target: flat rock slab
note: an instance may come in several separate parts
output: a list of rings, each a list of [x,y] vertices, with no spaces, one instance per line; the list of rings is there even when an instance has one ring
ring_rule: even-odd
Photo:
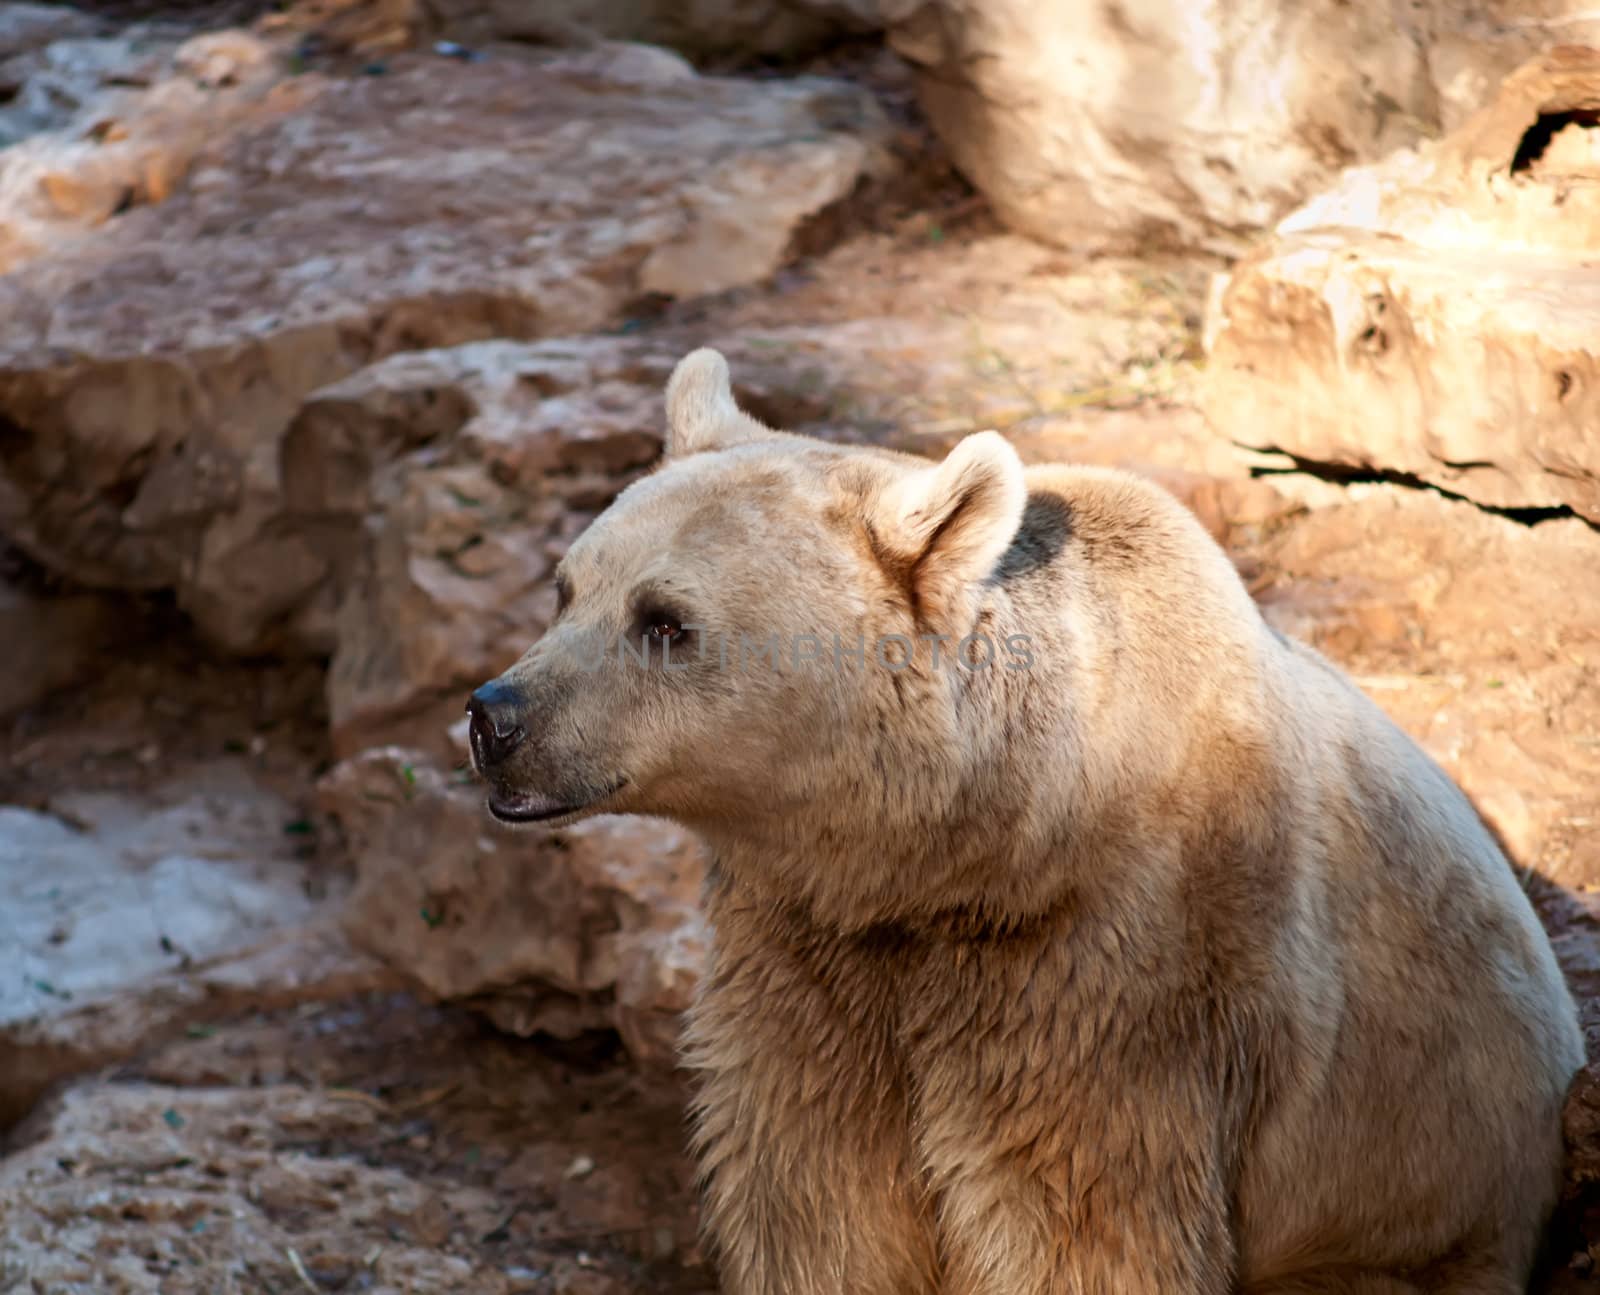
[[[1218,282],[1207,325],[1209,360],[1203,393],[1207,418],[1220,433],[1240,443],[1361,470],[1410,475],[1483,504],[1510,509],[1569,509],[1600,523],[1600,275],[1592,256],[1600,230],[1600,52],[1566,49],[1537,60],[1508,78],[1495,102],[1439,143],[1347,175],[1341,185],[1285,220],[1277,238]]]
[[[232,651],[257,650],[294,634],[294,612],[327,573],[315,540],[282,525],[278,442],[305,395],[397,351],[486,339],[583,332],[619,323],[641,295],[714,292],[761,280],[778,266],[799,223],[845,196],[883,161],[884,118],[864,90],[815,78],[763,83],[699,77],[677,55],[643,46],[612,46],[532,60],[393,57],[379,75],[340,80],[264,71],[260,43],[241,38],[236,51],[217,35],[180,53],[165,88],[189,87],[141,138],[145,164],[163,167],[161,184],[132,193],[87,231],[75,225],[0,281],[0,528],[44,564],[90,586],[174,590],[203,633]],[[40,138],[28,141],[31,169],[66,192],[95,166],[93,137],[62,139],[56,172]],[[192,146],[207,100],[195,87],[233,75],[239,86],[215,90],[217,124]]]
[[[166,1030],[215,1010],[336,993],[372,980],[377,968],[334,938],[321,913],[343,890],[336,882],[322,886],[325,898],[312,899],[306,862],[297,857],[299,817],[291,804],[253,782],[239,765],[221,761],[206,777],[159,789],[147,798],[104,793],[59,796],[48,814],[0,806],[0,927],[8,953],[0,992],[0,1123],[20,1112],[54,1077],[123,1056]]]

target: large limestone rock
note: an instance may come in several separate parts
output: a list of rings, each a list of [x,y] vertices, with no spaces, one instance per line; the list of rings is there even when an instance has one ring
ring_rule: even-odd
[[[0,60],[7,60],[48,46],[53,43],[95,34],[102,25],[93,16],[66,5],[35,3],[24,0],[11,0],[0,4]]]
[[[305,604],[328,580],[329,564],[316,539],[286,523],[280,467],[282,436],[306,395],[398,351],[484,339],[587,332],[618,322],[641,295],[714,292],[763,279],[778,266],[798,225],[846,195],[881,163],[885,121],[866,93],[812,78],[757,83],[699,77],[675,54],[640,46],[604,46],[528,59],[392,56],[382,76],[288,76],[284,59],[234,60],[215,40],[173,73],[192,85],[235,82],[217,101],[238,108],[181,120],[205,136],[198,152],[159,153],[161,183],[134,189],[130,207],[72,225],[0,281],[0,530],[42,562],[86,585],[175,592],[203,633],[234,652],[324,643],[328,608]],[[87,175],[96,142],[74,136],[30,139],[29,168],[55,157],[65,192]]]
[[[894,48],[919,68],[922,101],[952,156],[1010,226],[1049,242],[1086,249],[1174,244],[1233,253],[1348,164],[1366,161],[1463,120],[1504,72],[1547,43],[1600,36],[1600,22],[1587,0],[1550,0],[1531,6],[1518,0],[1356,0],[1206,0],[803,0],[821,12],[879,19]]]
[[[89,15],[65,6],[24,3],[0,3],[0,149],[35,132],[63,125],[90,95],[103,93],[106,73],[125,64],[133,40],[101,37],[101,23]]]
[[[1410,474],[1488,505],[1511,508],[1569,508],[1600,522],[1600,274],[1592,259],[1600,234],[1600,51],[1561,49],[1524,67],[1506,81],[1496,101],[1443,141],[1349,174],[1340,185],[1284,220],[1279,237],[1219,282],[1208,321],[1207,412],[1215,428],[1236,441],[1352,468]]]
[[[616,1027],[635,1059],[670,1064],[675,1054],[679,1014],[687,1007],[705,957],[706,939],[698,902],[704,864],[700,848],[683,830],[654,820],[601,818],[550,832],[508,833],[490,822],[470,774],[451,775],[421,753],[383,747],[337,766],[320,784],[321,807],[339,822],[355,859],[359,878],[344,919],[353,938],[436,998],[467,1000],[512,1033],[571,1037],[586,1029]]]

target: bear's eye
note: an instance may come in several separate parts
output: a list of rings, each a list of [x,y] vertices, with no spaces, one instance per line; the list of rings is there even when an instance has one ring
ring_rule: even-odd
[[[632,634],[642,637],[648,642],[654,641],[664,644],[674,644],[687,636],[686,626],[693,627],[681,604],[658,591],[653,589],[641,591],[635,598]]]
[[[555,579],[555,586],[558,600],[557,613],[558,617],[566,611],[572,600],[572,596],[570,583],[564,573],[558,573]]]

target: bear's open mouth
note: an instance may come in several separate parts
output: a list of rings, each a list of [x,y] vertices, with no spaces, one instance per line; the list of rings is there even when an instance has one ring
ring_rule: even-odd
[[[593,794],[574,801],[560,800],[545,796],[503,797],[491,792],[487,799],[487,807],[491,816],[500,822],[512,825],[521,825],[548,822],[582,813],[608,799],[625,786],[628,780],[623,778]]]

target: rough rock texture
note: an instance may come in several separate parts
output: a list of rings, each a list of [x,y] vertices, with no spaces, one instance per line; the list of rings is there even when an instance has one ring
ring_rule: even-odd
[[[616,492],[660,453],[660,393],[672,359],[621,339],[594,338],[532,344],[489,342],[395,356],[311,396],[284,441],[283,477],[288,516],[298,531],[315,536],[329,573],[316,601],[330,607],[328,701],[336,751],[350,754],[396,730],[414,734],[431,709],[455,719],[466,691],[504,668],[545,629],[555,610],[548,572],[567,544]]]
[[[1500,0],[1362,1],[1160,0],[1132,5],[1102,0],[817,0],[818,11],[874,16],[887,26],[892,47],[919,67],[922,100],[950,153],[1010,226],[1050,242],[1075,247],[1181,245],[1237,254],[1250,232],[1265,228],[1350,163],[1371,160],[1434,131],[1451,128],[1478,105],[1496,79],[1546,43],[1600,36],[1600,21],[1586,0]]]
[[[75,1090],[67,1095],[39,1143],[0,1163],[0,1191],[8,1198],[0,1282],[6,1290],[110,1289],[163,1295],[217,1290],[218,1268],[244,1289],[295,1289],[297,1272],[310,1262],[327,1281],[339,1270],[364,1273],[368,1290],[508,1290],[503,1275],[482,1270],[440,1246],[454,1223],[487,1232],[499,1219],[493,1194],[462,1187],[447,1204],[401,1171],[318,1154],[314,1142],[357,1136],[381,1118],[373,1108],[349,1097],[281,1085],[248,1092],[129,1085]],[[367,1251],[355,1253],[322,1240],[334,1220],[341,1233],[371,1234]],[[82,1181],[100,1184],[99,1201],[83,1199]],[[263,1285],[281,1273],[281,1287]]]
[[[253,1004],[311,999],[385,983],[380,966],[353,953],[324,928],[328,904],[308,896],[306,864],[298,857],[297,812],[234,761],[145,796],[67,792],[53,798],[50,814],[0,806],[0,904],[9,972],[0,983],[0,1126],[27,1108],[46,1084],[60,1075],[121,1057],[181,1023]],[[342,894],[336,877],[320,887],[330,902]]]
[[[666,45],[694,57],[803,57],[840,35],[841,25],[807,8],[778,0],[543,0],[535,6],[518,0],[427,0],[428,9],[450,32],[477,39],[580,41],[597,37]]]
[[[180,44],[170,32],[134,30],[112,36],[59,41],[4,63],[0,78],[17,86],[14,99],[0,114],[0,146],[21,140],[0,154],[0,274],[7,273],[64,242],[98,228],[122,210],[166,201],[202,152],[239,123],[262,112],[284,70],[269,46],[241,32],[225,31],[197,36]]]
[[[302,604],[329,574],[316,544],[284,523],[279,441],[305,395],[393,352],[492,337],[584,332],[619,320],[639,295],[718,291],[770,275],[798,224],[842,197],[879,164],[882,117],[864,91],[818,79],[758,83],[700,78],[674,54],[642,47],[607,47],[526,61],[395,57],[383,76],[331,80],[312,74],[276,83],[241,121],[214,131],[165,201],[131,209],[0,279],[0,529],[45,564],[89,585],[175,590],[203,633],[234,652],[297,637]]]
[[[603,818],[548,832],[513,834],[495,828],[484,814],[481,791],[468,775],[451,777],[420,753],[386,747],[368,752],[332,770],[319,786],[321,807],[339,821],[355,860],[359,879],[346,911],[346,927],[357,943],[393,964],[428,993],[442,999],[468,999],[513,1033],[571,1037],[588,1028],[615,1027],[636,1059],[669,1063],[674,1059],[679,1015],[687,1006],[705,954],[705,933],[697,907],[704,866],[699,846],[681,829],[651,820]]]
[[[1524,67],[1506,81],[1497,100],[1442,142],[1348,175],[1339,187],[1285,220],[1280,237],[1219,281],[1208,325],[1207,413],[1217,430],[1237,441],[1319,461],[1410,474],[1483,503],[1506,508],[1566,507],[1600,522],[1600,274],[1591,257],[1600,237],[1600,51],[1561,49]]]

